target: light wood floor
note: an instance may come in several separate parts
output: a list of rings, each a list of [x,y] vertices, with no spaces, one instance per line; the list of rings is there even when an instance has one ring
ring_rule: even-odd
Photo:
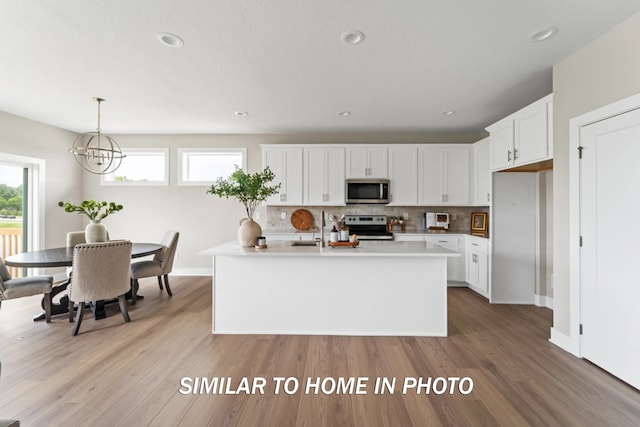
[[[576,358],[547,342],[552,318],[551,310],[529,306],[492,305],[466,288],[449,289],[449,338],[385,337],[269,336],[214,336],[210,334],[211,312],[210,279],[198,277],[171,277],[173,298],[159,291],[154,279],[141,281],[141,292],[146,298],[130,310],[132,323],[124,324],[116,306],[108,309],[108,319],[95,321],[87,315],[77,338],[70,336],[72,326],[63,315],[48,323],[30,321],[40,302],[37,298],[7,301],[0,312],[0,358],[3,367],[0,382],[0,418],[19,418],[24,426],[147,426],[452,426],[637,426],[640,419],[640,393],[589,363]],[[368,377],[367,395],[318,395],[274,393],[272,377],[296,377],[302,390],[307,377]],[[236,387],[242,377],[263,377],[269,380],[264,395],[180,395],[182,377],[232,377]],[[470,394],[402,394],[401,384],[406,377],[471,377],[475,386]],[[374,395],[374,378],[395,376],[398,382],[394,394]]]

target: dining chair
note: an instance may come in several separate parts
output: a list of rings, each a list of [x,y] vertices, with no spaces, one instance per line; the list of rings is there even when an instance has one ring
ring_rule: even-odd
[[[172,292],[169,285],[168,275],[172,270],[173,262],[175,257],[179,236],[179,232],[174,230],[168,230],[164,235],[161,243],[164,247],[161,251],[155,254],[153,259],[149,260],[132,263],[131,268],[131,274],[132,304],[136,304],[137,291],[139,286],[138,279],[148,277],[157,277],[159,288],[163,290],[163,277],[168,296],[172,296]]]
[[[74,302],[78,304],[72,336],[77,335],[83,318],[85,302],[101,300],[117,297],[119,301],[119,307],[125,322],[129,322],[130,318],[126,307],[125,294],[130,290],[130,273],[132,242],[125,240],[117,240],[108,242],[78,244],[74,248],[72,265],[73,269],[73,277],[68,288],[69,296],[69,322],[73,321],[73,314]]]
[[[25,277],[12,279],[10,274],[2,259],[0,259],[0,306],[3,300],[7,300],[36,295],[44,294],[44,302],[43,307],[45,311],[45,316],[46,322],[51,322],[51,296],[53,281],[53,276],[49,275],[44,275]]]

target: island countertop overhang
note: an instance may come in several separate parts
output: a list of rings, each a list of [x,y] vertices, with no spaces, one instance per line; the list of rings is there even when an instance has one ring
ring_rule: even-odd
[[[274,241],[269,243],[267,249],[258,249],[251,247],[241,247],[237,241],[231,241],[198,252],[200,255],[211,256],[217,255],[234,256],[267,257],[278,256],[325,257],[444,257],[459,257],[460,254],[442,247],[426,242],[371,241],[362,241],[358,247],[339,247],[301,246],[293,246],[291,241]]]

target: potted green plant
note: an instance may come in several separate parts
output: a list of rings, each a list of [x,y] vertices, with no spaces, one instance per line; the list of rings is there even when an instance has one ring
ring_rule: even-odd
[[[107,240],[107,234],[106,227],[100,222],[110,214],[118,212],[123,209],[122,205],[112,202],[89,200],[83,200],[79,205],[75,205],[69,202],[58,201],[58,206],[62,207],[66,212],[84,214],[89,218],[90,222],[85,229],[85,239],[87,243],[103,242]]]
[[[238,230],[238,240],[242,246],[255,246],[257,237],[262,234],[262,230],[259,224],[255,222],[253,218],[256,209],[260,203],[270,196],[277,193],[281,187],[280,183],[272,186],[268,185],[275,178],[275,174],[267,167],[263,171],[249,174],[237,166],[235,170],[228,179],[218,178],[214,184],[213,183],[206,193],[227,198],[231,197],[235,198],[243,204],[245,208],[247,216],[240,221],[240,227]]]

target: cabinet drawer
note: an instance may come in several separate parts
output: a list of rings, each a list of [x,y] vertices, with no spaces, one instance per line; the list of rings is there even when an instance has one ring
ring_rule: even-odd
[[[426,242],[447,248],[453,250],[457,252],[460,248],[459,237],[447,236],[428,236],[424,238]]]

